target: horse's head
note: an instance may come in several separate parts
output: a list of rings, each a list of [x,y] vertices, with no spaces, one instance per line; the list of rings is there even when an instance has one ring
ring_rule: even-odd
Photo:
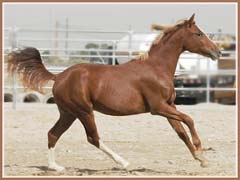
[[[212,60],[219,59],[221,52],[218,48],[216,44],[207,37],[198,27],[195,23],[194,18],[194,14],[193,14],[190,19],[185,21],[185,27],[184,25],[185,31],[185,38],[183,42],[183,46],[184,50],[188,50],[188,51],[202,55],[208,57],[210,57]]]

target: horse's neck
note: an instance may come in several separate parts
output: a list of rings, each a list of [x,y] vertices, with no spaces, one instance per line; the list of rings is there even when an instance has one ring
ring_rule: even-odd
[[[175,72],[176,68],[180,54],[183,52],[183,37],[174,35],[175,37],[176,38],[173,37],[164,43],[162,42],[159,43],[154,49],[150,50],[149,54],[151,61],[151,63],[155,66],[156,66],[163,72],[169,74],[173,79]]]

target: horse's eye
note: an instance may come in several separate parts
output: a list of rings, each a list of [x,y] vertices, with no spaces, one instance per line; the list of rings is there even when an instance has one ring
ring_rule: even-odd
[[[199,31],[197,34],[196,32],[197,36],[201,37],[202,35],[203,37],[203,33]]]

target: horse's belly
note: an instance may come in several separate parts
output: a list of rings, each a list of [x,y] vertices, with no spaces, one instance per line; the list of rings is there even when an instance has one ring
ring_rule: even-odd
[[[114,106],[116,107],[110,107],[104,104],[100,103],[95,103],[94,106],[94,110],[95,110],[104,114],[116,116],[120,116],[131,115],[138,114],[146,112],[148,112],[145,107],[137,108],[127,107],[117,106],[119,107]]]
[[[148,107],[144,101],[144,99],[141,95],[141,94],[136,91],[128,89],[129,90],[123,91],[120,90],[113,93],[114,92],[107,92],[99,96],[93,103],[94,109],[102,113],[110,115],[122,116],[123,115],[129,115],[143,113],[148,111]]]

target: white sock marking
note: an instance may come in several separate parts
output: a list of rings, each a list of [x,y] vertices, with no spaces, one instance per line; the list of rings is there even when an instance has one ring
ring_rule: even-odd
[[[117,163],[121,164],[125,169],[129,164],[129,162],[124,159],[120,156],[114,152],[109,148],[100,140],[99,141],[99,149],[100,149],[105,153]]]
[[[48,154],[48,165],[49,169],[52,169],[58,171],[63,171],[64,169],[64,167],[58,165],[55,161],[55,156],[54,151],[55,149],[54,148],[50,148]]]

